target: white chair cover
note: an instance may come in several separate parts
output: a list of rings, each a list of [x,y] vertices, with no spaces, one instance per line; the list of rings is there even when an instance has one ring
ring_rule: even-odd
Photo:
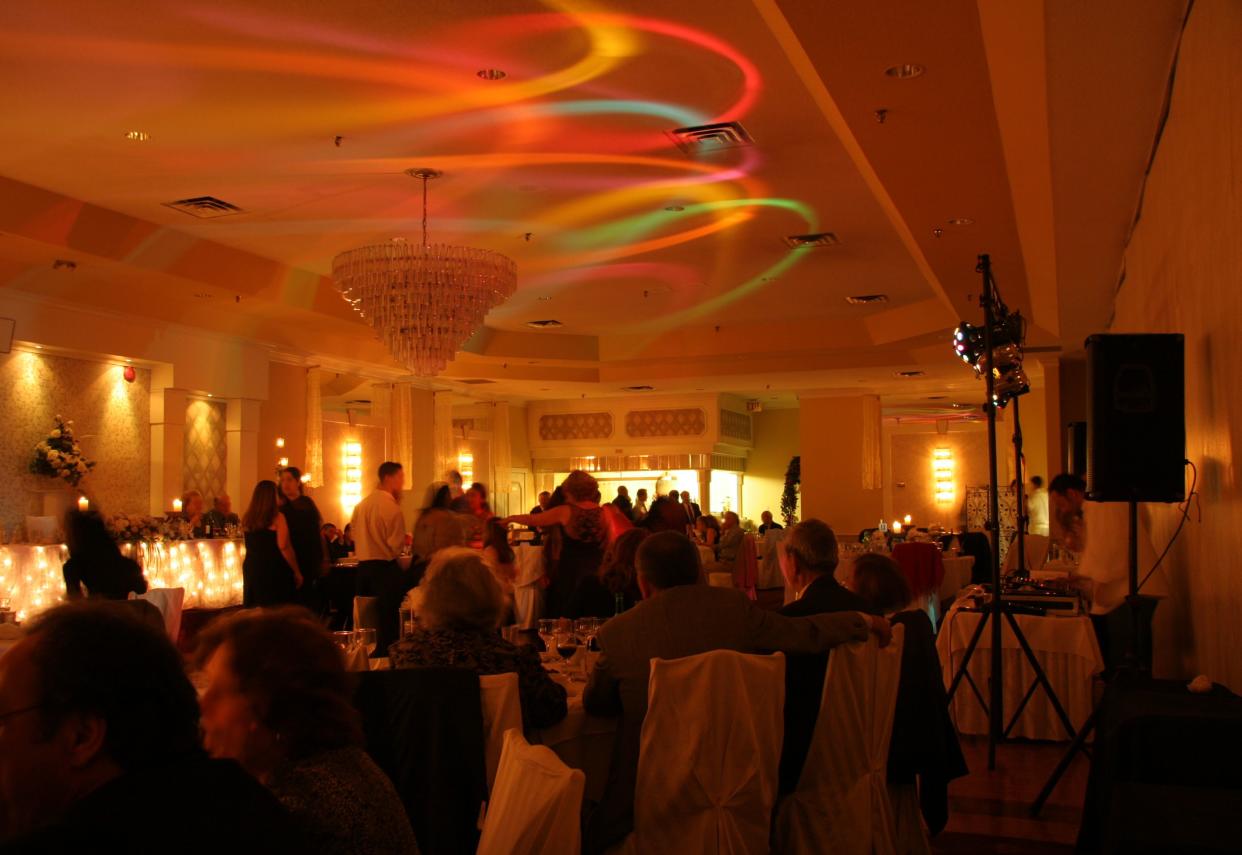
[[[511,729],[522,730],[522,722],[518,675],[512,672],[493,675],[481,675],[479,679],[482,706],[487,774],[489,793],[493,789],[504,745],[505,733]]]
[[[581,850],[580,812],[585,781],[583,772],[569,768],[546,746],[530,746],[517,728],[505,733],[499,769],[483,826],[476,855],[536,855],[540,853],[559,853],[577,855]]]
[[[175,645],[178,641],[181,623],[184,598],[184,588],[149,589],[146,593],[137,596],[137,599],[146,600],[160,610],[167,633]]]
[[[772,813],[777,790],[778,768],[783,733],[784,655],[758,656],[729,651],[715,651],[674,660],[651,659],[649,707],[643,726],[636,787],[634,832],[625,840],[624,851],[637,853],[702,853],[760,853],[769,851]]]
[[[785,534],[785,529],[775,529],[767,531],[764,538],[765,544],[765,551],[760,566],[757,587],[761,589],[781,588],[786,584],[779,566],[779,548]]]
[[[379,610],[379,598],[371,597],[355,596],[353,607],[353,628],[357,629],[366,628],[378,628],[380,619]]]
[[[886,770],[898,684],[904,627],[894,626],[892,643],[881,649],[875,639],[836,647],[830,654],[817,724],[797,788],[780,806],[776,826],[776,850],[781,853],[832,853],[842,855],[892,855],[894,848],[894,820],[886,782]]]
[[[931,855],[931,848],[926,826],[923,819],[917,786],[913,782],[902,785],[889,785],[889,794],[893,812],[895,827],[894,842],[897,855]]]

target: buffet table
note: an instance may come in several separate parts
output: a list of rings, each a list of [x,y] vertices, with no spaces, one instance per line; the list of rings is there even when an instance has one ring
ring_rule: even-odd
[[[1015,615],[1016,620],[1076,730],[1082,727],[1093,708],[1092,679],[1105,667],[1089,617],[1082,615],[1070,617]],[[936,641],[946,688],[950,686],[982,614],[961,609],[965,601],[958,601],[947,613]],[[1035,675],[1006,619],[1002,617],[1002,658],[1005,722],[1006,727]],[[1036,688],[1010,736],[1047,740],[1065,740],[1070,739],[1042,688]],[[951,704],[951,713],[961,734],[987,734],[988,719],[964,677]],[[987,626],[968,667],[968,672],[986,698],[988,693],[992,628]]]
[[[219,608],[241,605],[243,589],[241,566],[246,551],[242,540],[205,539],[176,542],[129,542],[120,544],[121,553],[138,561],[151,588],[183,588],[185,592],[184,608]],[[0,600],[8,599],[18,621],[23,621],[65,600],[63,564],[68,558],[68,551],[65,545],[0,544]]]

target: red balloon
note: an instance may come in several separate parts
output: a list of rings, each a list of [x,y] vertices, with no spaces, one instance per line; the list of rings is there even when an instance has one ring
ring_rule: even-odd
[[[126,365],[123,371],[123,376],[126,382],[133,383],[136,378],[136,371],[132,365]]]

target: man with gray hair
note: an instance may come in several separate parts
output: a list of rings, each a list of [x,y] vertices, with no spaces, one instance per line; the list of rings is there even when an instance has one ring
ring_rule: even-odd
[[[696,546],[683,534],[672,530],[649,535],[639,548],[636,558],[637,580],[643,598],[636,606],[604,623],[596,637],[602,651],[583,695],[583,706],[588,715],[621,716],[608,783],[601,805],[589,819],[583,852],[604,851],[631,831],[642,725],[647,709],[651,658],[673,659],[716,650],[731,650],[749,653],[773,650],[808,653],[825,652],[838,644],[866,640],[873,632],[885,645],[890,635],[887,620],[858,612],[791,619],[761,608],[736,589],[705,586]]]
[[[839,562],[838,545],[834,531],[825,522],[808,518],[790,529],[778,546],[781,570],[796,599],[781,608],[781,615],[796,617],[842,612],[872,612],[871,607],[863,598],[838,583],[834,576]],[[827,655],[789,655],[786,659],[785,735],[779,772],[780,791],[785,794],[796,788],[818,717],[827,665]]]

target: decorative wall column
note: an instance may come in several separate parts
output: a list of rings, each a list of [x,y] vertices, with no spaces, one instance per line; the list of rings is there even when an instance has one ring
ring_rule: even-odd
[[[321,370],[316,367],[307,370],[306,381],[306,446],[304,471],[311,473],[310,486],[315,487],[324,485],[323,435],[323,418],[321,396]]]
[[[261,401],[247,399],[231,399],[227,402],[226,423],[226,443],[227,447],[226,468],[226,484],[235,512],[240,513],[246,506],[256,483],[261,479],[273,477],[274,472],[267,472],[260,459],[259,448],[259,433]]]
[[[802,519],[815,518],[823,520],[840,534],[854,532],[876,525],[883,515],[883,494],[878,477],[879,461],[871,458],[879,453],[878,437],[870,436],[877,427],[875,416],[878,400],[877,396],[838,396],[826,393],[800,396],[801,515]]]
[[[452,400],[453,392],[434,392],[433,442],[434,480],[442,480],[448,471],[456,468],[457,451],[453,431],[453,409]]]
[[[171,379],[171,368],[154,372],[150,397],[151,441],[150,477],[150,512],[154,515],[164,515],[170,511],[172,500],[181,496],[183,489],[183,471],[185,432],[185,421],[188,394],[186,390],[162,385],[158,380]]]

